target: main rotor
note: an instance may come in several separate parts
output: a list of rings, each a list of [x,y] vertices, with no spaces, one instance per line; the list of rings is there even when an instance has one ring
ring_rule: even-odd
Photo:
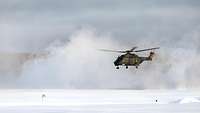
[[[110,50],[104,49],[100,49],[101,51],[112,52],[125,53],[139,52],[141,52],[153,50],[159,49],[160,47],[149,48],[145,49],[135,50],[138,48],[136,46],[128,50],[121,50],[123,51],[119,50]]]

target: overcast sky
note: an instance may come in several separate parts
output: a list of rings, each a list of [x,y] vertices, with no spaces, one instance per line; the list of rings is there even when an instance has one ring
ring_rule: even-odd
[[[139,41],[145,41],[157,42],[157,44],[165,46],[179,46],[177,45],[180,41],[186,41],[189,45],[179,45],[182,46],[191,47],[195,43],[200,43],[199,39],[190,39],[195,32],[199,35],[200,27],[200,0],[136,0],[83,0],[57,0],[59,1],[51,0],[0,0],[0,47],[1,51],[38,51],[46,47],[55,40],[67,41],[67,40],[72,33],[78,30],[89,27],[96,30],[97,33],[104,34],[110,34],[113,38],[118,40],[125,44],[132,42],[133,45]]]

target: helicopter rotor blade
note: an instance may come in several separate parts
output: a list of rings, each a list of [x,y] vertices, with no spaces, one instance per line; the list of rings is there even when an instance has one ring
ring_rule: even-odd
[[[148,51],[158,49],[161,47],[154,47],[156,48],[151,48],[139,50],[134,51],[132,52],[137,52]]]
[[[112,50],[103,49],[99,49],[100,51],[111,52],[115,52],[122,53],[126,53],[126,51],[122,51]]]
[[[138,47],[136,46],[132,48],[131,47],[130,51],[133,51]]]

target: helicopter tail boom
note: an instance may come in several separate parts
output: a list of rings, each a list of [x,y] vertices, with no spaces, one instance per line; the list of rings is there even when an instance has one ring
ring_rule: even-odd
[[[150,52],[150,54],[147,58],[146,60],[148,60],[152,61],[153,58],[155,54],[154,52]]]
[[[147,57],[141,57],[143,61],[152,61],[153,58],[155,54],[154,52],[150,52],[149,56]]]

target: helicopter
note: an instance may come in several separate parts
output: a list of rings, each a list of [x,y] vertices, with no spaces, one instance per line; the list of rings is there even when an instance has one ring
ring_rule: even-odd
[[[146,49],[136,50],[137,47],[134,47],[129,50],[122,51],[110,50],[104,49],[100,49],[101,51],[112,52],[125,53],[119,56],[118,57],[114,62],[115,67],[116,65],[116,70],[117,68],[118,70],[120,65],[125,66],[126,66],[126,69],[128,69],[128,66],[135,66],[137,69],[139,65],[144,61],[152,61],[152,59],[155,54],[153,51],[150,50],[160,49],[159,48],[161,47],[148,48]],[[151,51],[149,54],[150,55],[146,57],[142,57],[135,54],[135,53],[142,52],[144,51]]]

